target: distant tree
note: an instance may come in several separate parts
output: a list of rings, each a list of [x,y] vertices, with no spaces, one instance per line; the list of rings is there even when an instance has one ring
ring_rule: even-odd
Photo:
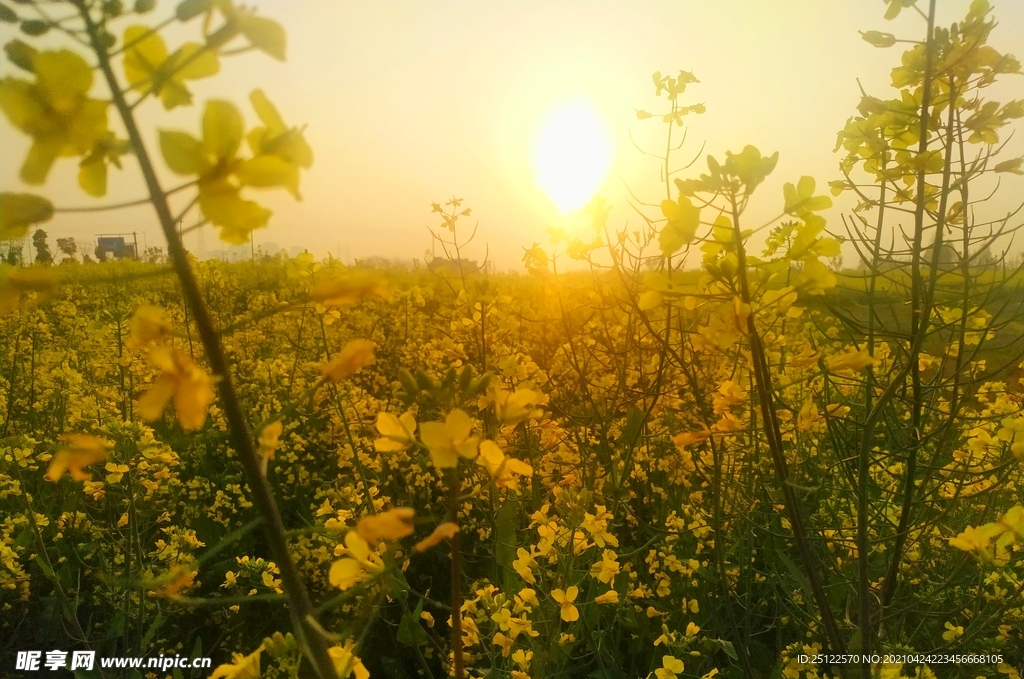
[[[22,260],[22,253],[23,249],[21,244],[16,244],[18,245],[10,244],[7,250],[5,259],[8,264],[14,266],[20,264]]]
[[[161,263],[167,260],[163,248],[155,246],[145,249],[145,261],[152,263]]]
[[[106,261],[106,252],[100,249],[99,245],[97,245],[94,250],[94,254],[98,262],[102,262]]]
[[[36,251],[36,255],[35,259],[36,263],[45,264],[49,264],[53,262],[53,257],[47,242],[47,234],[43,229],[38,229],[32,236],[33,245]]]
[[[83,263],[85,263],[90,264],[95,262],[91,256],[87,253],[83,253]]]
[[[56,242],[59,251],[67,257],[62,261],[77,261],[76,258],[78,251],[78,246],[76,242],[73,238],[67,237],[69,238],[58,238]]]

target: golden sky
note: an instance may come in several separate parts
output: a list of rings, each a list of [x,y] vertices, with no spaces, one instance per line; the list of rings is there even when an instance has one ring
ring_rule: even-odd
[[[635,150],[628,137],[655,152],[664,146],[664,125],[656,118],[638,122],[634,109],[661,110],[665,99],[655,99],[651,73],[691,70],[701,82],[688,88],[683,103],[705,103],[707,113],[691,117],[684,153],[720,156],[752,143],[764,153],[780,152],[778,168],[758,190],[751,206],[751,223],[780,211],[782,183],[812,174],[821,186],[838,176],[835,136],[860,101],[857,78],[869,93],[889,98],[889,71],[898,64],[902,46],[879,50],[862,41],[857,31],[875,29],[918,40],[924,23],[912,10],[886,23],[882,1],[843,0],[493,1],[419,1],[263,0],[249,4],[281,23],[289,35],[287,64],[255,52],[224,59],[219,76],[189,83],[198,106],[166,112],[156,100],[145,103],[139,116],[153,143],[157,127],[197,132],[204,100],[227,97],[240,106],[250,125],[257,123],[246,96],[256,86],[264,90],[289,124],[306,124],[316,163],[302,178],[303,202],[296,202],[283,190],[253,191],[251,196],[275,211],[268,228],[255,233],[255,244],[274,242],[353,260],[374,255],[421,260],[431,241],[426,226],[439,224],[430,203],[460,196],[479,222],[479,246],[469,248],[469,257],[482,258],[486,241],[496,267],[521,269],[522,248],[547,241],[546,228],[563,222],[561,215],[537,183],[533,165],[535,147],[548,116],[567,105],[586,106],[607,133],[613,149],[608,177],[598,191],[613,205],[609,226],[636,225],[642,220],[626,202],[625,186],[655,204],[664,197],[656,162]],[[3,121],[0,125],[0,185],[5,191],[41,191],[60,206],[97,204],[76,186],[76,161],[60,158],[44,190],[24,186],[16,177],[29,141]],[[161,244],[151,207],[100,214],[60,215],[44,227],[51,235],[91,240],[100,232],[140,231],[149,245]],[[997,21],[992,46],[1023,56],[1024,2],[993,0]],[[142,184],[129,158],[124,172],[112,176],[110,202],[142,197]],[[1003,190],[991,209],[1003,213],[1024,194],[1022,177],[1003,175]],[[1001,101],[1024,97],[1024,77],[1016,76],[989,90],[989,97]],[[965,0],[939,0],[939,25],[962,19],[970,2]],[[182,41],[199,39],[199,20],[164,33],[172,50]],[[1024,125],[1018,124],[1007,157],[1024,152]],[[171,12],[174,4],[164,3],[141,20],[151,24]],[[826,216],[834,228],[847,201],[839,201]],[[220,247],[213,231],[203,237],[206,252]],[[3,23],[0,38],[10,40],[17,32]],[[22,75],[4,61],[0,74]],[[182,181],[165,171],[166,187]],[[185,243],[195,251],[199,241],[191,234]],[[120,30],[138,20],[120,19]],[[707,169],[702,157],[692,172]]]

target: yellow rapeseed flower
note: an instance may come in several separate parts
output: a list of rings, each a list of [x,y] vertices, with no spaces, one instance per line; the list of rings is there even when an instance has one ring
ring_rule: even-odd
[[[375,450],[379,452],[395,452],[404,450],[415,443],[414,433],[417,425],[413,412],[407,412],[398,417],[388,412],[379,412],[377,418],[375,427],[382,437],[374,441]]]
[[[17,267],[4,263],[0,263],[0,315],[11,313],[20,309],[30,307],[32,302],[39,302],[52,296],[57,292],[59,283],[57,273],[50,268],[42,267]],[[4,228],[0,225],[0,238],[6,237]],[[5,204],[2,209],[7,209]]]
[[[120,482],[123,477],[123,475],[129,471],[129,466],[122,464],[117,464],[110,462],[105,465],[105,469],[108,473],[106,477],[106,482],[112,484]]]
[[[438,544],[445,539],[451,539],[459,530],[458,525],[452,522],[444,522],[438,526],[429,536],[420,541],[415,545],[414,550],[419,553],[427,550]]]
[[[460,409],[455,409],[448,414],[444,422],[425,422],[420,425],[420,436],[423,443],[429,450],[432,462],[436,468],[449,468],[457,466],[459,457],[474,459],[477,454],[478,437],[470,436],[472,428],[472,421],[466,413]]]
[[[205,422],[208,407],[214,398],[213,379],[184,352],[167,346],[155,346],[149,351],[148,358],[151,365],[163,371],[161,375],[139,399],[138,412],[144,421],[153,421],[159,418],[172,397],[179,422],[186,431],[199,430]]]
[[[677,675],[684,671],[684,665],[683,661],[676,658],[673,656],[667,655],[662,657],[663,663],[662,667],[655,670],[656,679],[676,679]]]
[[[44,183],[56,157],[81,156],[88,154],[107,134],[107,101],[89,98],[87,94],[93,83],[93,70],[82,57],[66,49],[55,51],[38,51],[32,55],[32,69],[36,76],[35,82],[7,76],[0,81],[0,108],[14,126],[33,138],[33,143],[22,166],[20,176],[25,183],[35,185]]]
[[[383,570],[383,564],[377,554],[372,552],[367,541],[354,530],[347,532],[345,539],[345,547],[343,551],[346,557],[334,562],[329,572],[329,580],[332,586],[344,590],[363,580],[367,575],[377,573]]]
[[[276,153],[265,152],[248,159],[241,159],[237,155],[243,136],[243,120],[237,108],[230,101],[210,100],[205,107],[202,124],[203,138],[199,140],[185,132],[161,130],[159,138],[162,154],[169,168],[178,175],[198,176],[198,203],[203,216],[221,230],[220,239],[236,245],[248,241],[250,232],[267,224],[272,212],[252,201],[243,199],[240,192],[243,187],[266,187],[283,186],[297,192],[297,170],[295,165]]]
[[[397,540],[412,534],[414,530],[411,521],[415,514],[414,510],[410,508],[395,508],[377,515],[363,517],[356,525],[356,530],[359,535],[370,544],[375,544],[382,540]]]
[[[233,658],[232,663],[218,666],[210,676],[210,679],[260,679],[261,674],[260,663],[260,655],[263,649],[262,645],[251,654],[246,656],[240,653],[233,653]]]
[[[837,372],[845,370],[858,371],[877,363],[877,360],[869,355],[868,351],[864,348],[848,347],[845,351],[830,358],[826,362],[829,370],[832,372]]]
[[[572,622],[579,619],[579,612],[573,603],[578,595],[579,591],[576,586],[570,586],[566,590],[558,589],[552,590],[551,595],[554,600],[559,604],[560,610],[560,616],[563,621]]]
[[[619,599],[619,596],[616,590],[609,590],[609,591],[596,597],[595,599],[595,603],[602,604],[607,604],[618,603]]]
[[[145,26],[133,25],[126,28],[124,35],[124,44],[129,46],[124,55],[123,64],[127,81],[132,88],[145,94],[151,93],[159,97],[167,110],[192,103],[192,96],[183,81],[204,78],[218,74],[220,65],[216,52],[199,43],[186,42],[173,54],[169,56],[166,44],[158,32]]]
[[[113,442],[102,438],[86,434],[65,434],[60,437],[67,445],[54,456],[52,460],[45,478],[51,481],[57,481],[67,470],[76,481],[83,481],[91,479],[91,475],[83,469],[87,466],[105,460],[114,446]]]
[[[343,306],[352,304],[364,298],[373,296],[386,299],[391,296],[386,281],[377,274],[366,271],[353,271],[348,273],[319,281],[311,287],[308,294],[311,300],[318,302],[326,306]]]
[[[341,352],[335,355],[322,370],[322,374],[329,380],[336,383],[342,381],[360,370],[364,367],[373,363],[375,359],[374,354],[375,344],[371,341],[363,339],[356,339],[348,342]]]
[[[370,675],[361,660],[354,654],[355,643],[350,640],[344,646],[336,645],[327,650],[334,664],[335,671],[341,679],[346,679],[352,675],[356,679],[369,679]]]
[[[486,469],[496,487],[511,489],[516,489],[518,481],[517,476],[530,477],[533,473],[533,468],[528,464],[515,458],[506,457],[497,444],[487,439],[479,444],[479,455],[476,460],[477,464]]]
[[[129,323],[129,334],[126,344],[130,350],[135,351],[167,337],[171,334],[173,327],[165,311],[160,307],[147,304],[138,308]]]

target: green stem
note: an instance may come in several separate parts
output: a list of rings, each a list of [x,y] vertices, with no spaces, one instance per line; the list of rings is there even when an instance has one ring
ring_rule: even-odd
[[[100,40],[99,30],[84,0],[74,1],[86,25],[94,51],[111,92],[114,104],[123,122],[135,152],[156,212],[168,243],[168,251],[196,325],[213,373],[216,378],[233,445],[238,453],[255,506],[265,521],[264,528],[271,553],[281,572],[281,580],[288,597],[294,630],[320,679],[333,679],[336,675],[328,650],[328,640],[318,631],[308,593],[289,552],[282,519],[268,482],[261,471],[260,460],[230,372],[226,355],[182,243],[177,236],[174,220],[132,112],[121,90],[106,50]]]

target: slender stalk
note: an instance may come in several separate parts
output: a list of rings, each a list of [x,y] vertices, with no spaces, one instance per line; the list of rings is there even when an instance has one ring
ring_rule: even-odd
[[[258,454],[230,372],[226,356],[183,246],[176,233],[174,220],[132,112],[121,90],[106,50],[100,41],[99,28],[92,18],[85,0],[75,0],[75,4],[83,18],[101,70],[111,91],[113,102],[123,122],[134,149],[154,207],[168,243],[168,251],[194,319],[218,386],[233,445],[239,455],[254,504],[264,519],[266,536],[273,557],[279,568],[283,586],[287,594],[294,630],[320,679],[332,679],[337,676],[328,652],[328,641],[319,629],[308,593],[288,550],[283,522],[268,482],[261,470]]]
[[[461,590],[461,566],[459,533],[457,531],[450,539],[451,549],[451,643],[453,658],[453,676],[457,679],[464,679],[464,665],[461,620],[462,595]],[[458,507],[461,479],[459,468],[457,466],[449,472],[450,489],[449,506],[449,521],[458,524]]]
[[[755,315],[752,310],[747,317],[747,332],[751,350],[756,388],[762,416],[764,430],[796,544],[828,639],[834,653],[845,653],[845,647],[827,597],[816,562],[811,550],[795,493],[790,482],[778,417],[774,407],[771,377],[765,354],[765,349],[755,325]],[[751,297],[746,269],[746,256],[739,223],[739,207],[733,195],[731,201],[734,240],[737,250],[737,274],[742,302],[750,306]]]

